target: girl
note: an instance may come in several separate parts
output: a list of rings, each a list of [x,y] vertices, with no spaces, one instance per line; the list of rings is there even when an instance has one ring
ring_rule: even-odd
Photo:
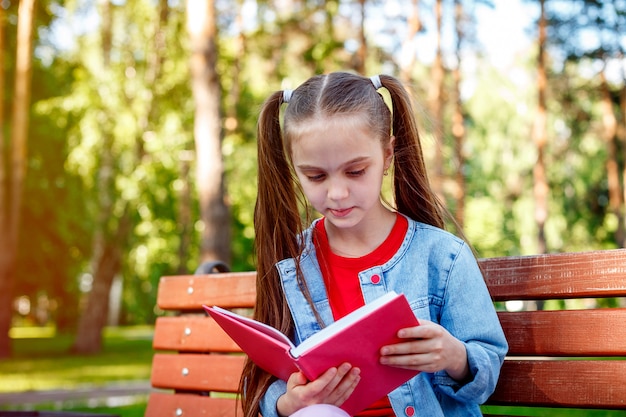
[[[293,91],[275,92],[262,107],[258,127],[258,194],[255,211],[257,271],[257,295],[255,318],[276,327],[298,343],[332,322],[390,290],[406,295],[421,325],[400,330],[399,337],[407,341],[381,348],[380,362],[386,365],[421,370],[419,374],[381,399],[372,398],[372,405],[358,416],[480,416],[479,406],[494,390],[507,345],[490,297],[473,254],[464,241],[443,230],[446,213],[429,184],[410,97],[397,79],[384,75],[367,78],[342,72],[313,77]],[[248,361],[241,382],[244,417],[304,415],[346,415],[339,408],[359,382],[359,370],[346,363],[330,369],[313,382],[296,372],[286,381],[278,380]],[[395,208],[381,200],[383,177],[392,171]],[[376,90],[384,86],[391,95],[392,112]],[[323,215],[308,227],[311,208]],[[287,103],[282,129],[278,118],[282,103]],[[308,217],[302,222],[302,208]]]

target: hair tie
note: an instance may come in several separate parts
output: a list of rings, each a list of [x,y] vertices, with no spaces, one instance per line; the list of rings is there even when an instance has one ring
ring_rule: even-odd
[[[376,90],[380,89],[382,86],[382,84],[379,75],[373,75],[375,76],[371,76],[370,79]]]
[[[283,102],[285,103],[289,103],[293,93],[293,90],[288,89],[284,89],[286,90],[283,90]]]

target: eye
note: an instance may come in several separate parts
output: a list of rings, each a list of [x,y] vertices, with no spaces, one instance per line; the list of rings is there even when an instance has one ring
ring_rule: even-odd
[[[323,174],[319,173],[321,174],[309,175],[306,176],[309,181],[314,182],[318,182],[322,181],[325,177],[325,174]]]
[[[348,171],[347,174],[347,175],[353,177],[357,177],[361,176],[365,174],[365,169],[361,169],[359,170]]]

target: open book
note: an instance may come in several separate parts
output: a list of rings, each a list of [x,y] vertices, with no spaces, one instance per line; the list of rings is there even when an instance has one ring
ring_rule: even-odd
[[[293,372],[300,371],[310,380],[314,380],[328,369],[346,362],[360,369],[361,380],[352,395],[341,407],[351,415],[358,413],[414,376],[419,372],[380,364],[379,359],[381,346],[402,342],[397,336],[398,330],[419,324],[404,295],[390,292],[378,299],[365,305],[316,333],[295,347],[288,337],[272,327],[265,324],[218,307],[203,306],[209,314],[259,367],[281,379],[286,381]]]

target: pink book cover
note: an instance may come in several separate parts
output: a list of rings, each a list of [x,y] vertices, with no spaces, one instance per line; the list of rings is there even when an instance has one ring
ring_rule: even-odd
[[[379,363],[379,351],[382,346],[402,341],[396,336],[398,329],[415,326],[419,324],[404,295],[391,292],[384,296],[362,307],[318,332],[295,347],[289,339],[274,328],[217,307],[204,307],[207,311],[253,361],[261,368],[284,380],[288,379],[289,375],[299,369],[309,380],[313,380],[330,368],[347,362],[361,369],[361,380],[353,393],[341,407],[351,415],[358,413],[419,373],[414,371],[386,366]]]

